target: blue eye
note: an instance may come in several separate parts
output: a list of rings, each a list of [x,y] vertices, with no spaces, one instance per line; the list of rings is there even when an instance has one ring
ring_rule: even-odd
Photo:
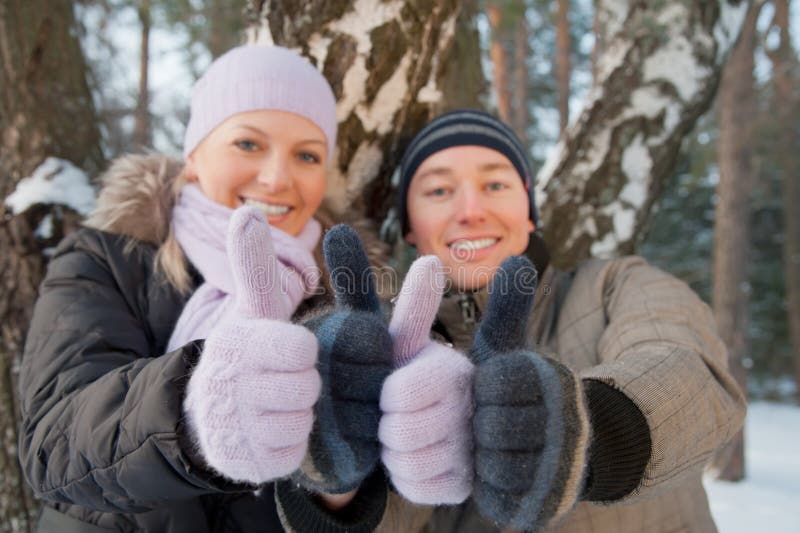
[[[439,187],[430,190],[425,193],[426,196],[437,197],[441,197],[446,195],[448,191],[444,188],[443,187]]]
[[[302,161],[306,163],[316,164],[321,162],[321,158],[315,154],[310,152],[300,152],[297,157]]]
[[[242,150],[248,152],[253,152],[259,150],[259,145],[253,141],[246,139],[236,140],[233,144]]]
[[[507,188],[507,185],[501,182],[492,182],[487,185],[487,189],[491,191],[499,191],[503,190]]]

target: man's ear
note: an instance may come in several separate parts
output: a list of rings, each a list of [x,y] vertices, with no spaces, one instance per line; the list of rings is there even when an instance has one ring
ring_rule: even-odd
[[[535,225],[532,220],[528,219],[527,224],[528,222],[528,233],[533,233],[535,230],[536,229]]]
[[[409,230],[409,232],[405,235],[404,239],[407,243],[411,245],[416,246],[417,242],[417,240],[413,230]]]

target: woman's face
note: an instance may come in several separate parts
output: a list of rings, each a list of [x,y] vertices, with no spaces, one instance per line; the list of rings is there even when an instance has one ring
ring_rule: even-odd
[[[416,246],[420,255],[434,254],[443,262],[447,274],[456,288],[470,290],[485,286],[505,259],[523,252],[528,245],[529,235],[535,228],[529,217],[528,194],[521,178],[507,157],[497,151],[479,146],[457,146],[437,152],[424,161],[417,170],[410,183],[407,200],[410,231],[406,236],[407,241]]]
[[[307,222],[320,206],[324,195],[326,183],[327,141],[321,129],[308,119],[293,113],[275,110],[257,110],[234,115],[215,128],[187,158],[187,176],[190,181],[196,181],[209,199],[232,208],[248,203],[263,210],[270,224],[292,235],[298,235]]]

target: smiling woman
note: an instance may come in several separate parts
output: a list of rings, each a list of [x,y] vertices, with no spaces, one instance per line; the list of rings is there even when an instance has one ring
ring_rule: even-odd
[[[291,235],[298,235],[321,204],[325,192],[328,149],[325,135],[318,125],[297,114],[279,110],[268,109],[240,113],[228,119],[213,130],[187,158],[185,176],[188,181],[197,181],[205,196],[213,201],[234,209],[242,205],[252,205],[264,212],[271,226],[278,228]]]
[[[156,155],[122,157],[106,172],[96,208],[82,229],[63,242],[53,256],[31,322],[20,378],[23,417],[20,457],[30,485],[45,503],[38,531],[282,531],[289,522],[306,524],[309,530],[369,529],[378,522],[387,495],[382,475],[356,479],[366,488],[333,497],[316,489],[313,494],[284,479],[302,468],[317,421],[330,419],[314,412],[323,392],[316,335],[297,321],[305,313],[330,304],[316,263],[323,223],[314,216],[325,192],[326,170],[337,138],[336,101],[327,80],[303,56],[282,47],[242,46],[219,57],[194,86],[181,166]],[[363,399],[378,403],[375,387]],[[343,509],[350,501],[358,513]]]

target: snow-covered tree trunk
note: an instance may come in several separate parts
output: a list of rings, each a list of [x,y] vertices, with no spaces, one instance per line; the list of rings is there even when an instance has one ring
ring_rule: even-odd
[[[102,161],[91,96],[86,81],[84,60],[77,40],[71,2],[41,0],[4,0],[0,5],[0,198],[7,200],[23,179],[33,173],[49,155],[71,160],[88,171],[97,171]],[[56,244],[64,233],[65,227],[76,223],[77,217],[66,216],[68,210],[58,206],[27,202],[18,194],[17,210],[2,202],[3,217],[0,221],[0,341],[0,522],[4,531],[30,531],[36,505],[28,492],[20,469],[17,451],[18,417],[16,374],[32,307],[45,266],[44,248]]]
[[[464,87],[482,88],[478,55],[463,46],[457,46],[459,31],[475,31],[458,24],[460,10],[472,5],[451,0],[416,2],[405,0],[314,0],[303,2],[292,0],[253,1],[249,4],[254,23],[250,30],[250,41],[271,41],[300,51],[320,68],[333,87],[338,103],[339,136],[326,203],[336,214],[357,213],[381,219],[391,205],[390,177],[410,137],[428,121],[451,106],[443,90],[444,85],[452,86],[452,77],[461,74]],[[471,96],[461,93],[457,105],[477,104],[477,93]],[[456,58],[453,53],[460,50],[472,55]]]
[[[744,0],[637,2],[626,0],[599,0],[597,4],[599,39],[604,49],[598,59],[595,78],[578,117],[564,132],[557,147],[539,173],[536,186],[545,240],[549,243],[555,265],[567,268],[590,256],[611,256],[632,251],[664,180],[671,172],[683,138],[692,128],[696,120],[709,106],[718,86],[723,64],[741,29],[748,3]]]

